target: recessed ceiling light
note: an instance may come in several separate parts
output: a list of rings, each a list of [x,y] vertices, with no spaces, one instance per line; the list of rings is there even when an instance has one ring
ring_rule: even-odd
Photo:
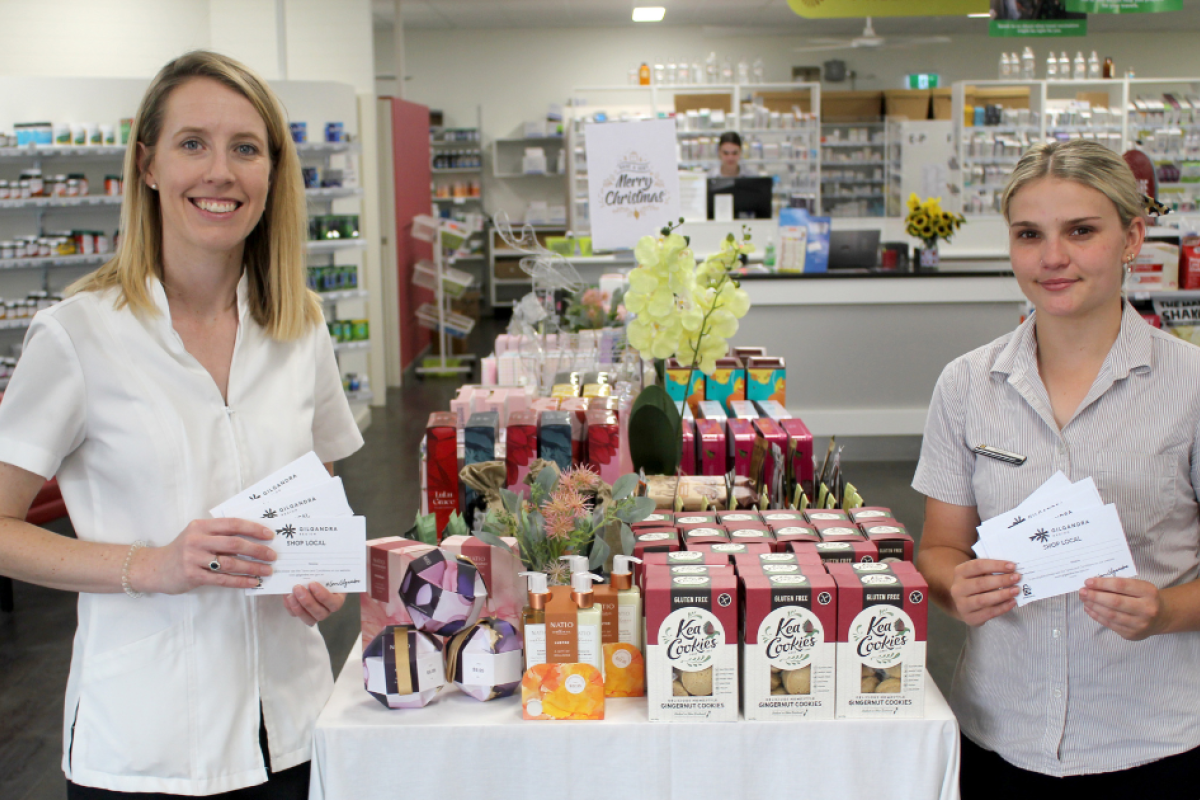
[[[662,21],[665,15],[665,7],[656,6],[654,7],[634,7],[632,14],[632,19],[636,22],[655,22]]]
[[[974,13],[966,15],[970,18],[991,18],[992,16],[991,12],[983,12],[981,13]]]

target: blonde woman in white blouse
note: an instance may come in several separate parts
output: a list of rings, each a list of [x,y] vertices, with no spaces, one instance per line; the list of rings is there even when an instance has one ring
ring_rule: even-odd
[[[250,597],[243,591],[271,570],[270,529],[248,521],[210,518],[206,510],[312,449],[327,464],[351,454],[363,443],[348,407],[318,301],[305,287],[305,201],[300,166],[281,105],[263,80],[235,60],[197,51],[170,62],[153,80],[137,112],[125,161],[126,191],[121,220],[122,242],[114,259],[74,286],[70,299],[36,316],[0,411],[0,573],[29,582],[80,593],[79,619],[66,698],[63,765],[71,800],[127,796],[131,793],[214,795],[259,787],[236,797],[306,798],[312,725],[333,686],[328,656],[315,624],[343,605],[343,597],[313,583],[282,597]],[[78,540],[61,537],[22,522],[29,504],[44,480],[57,473]]]
[[[964,735],[961,781],[963,799],[1030,796],[1073,790],[1109,798],[1136,792],[1157,798],[1194,798],[1200,759],[1200,687],[1193,674],[1200,659],[1200,524],[1196,490],[1200,483],[1200,349],[1150,327],[1122,298],[1123,278],[1145,239],[1144,202],[1123,159],[1095,142],[1078,140],[1037,146],[1021,157],[1003,197],[1013,271],[1035,311],[1016,331],[955,360],[943,371],[933,395],[914,487],[928,497],[919,565],[939,606],[969,626],[950,697]],[[979,521],[1011,510],[1060,469],[1073,482],[1092,476],[1105,503],[1115,503],[1137,568],[1137,578],[1092,578],[1081,591],[1015,607],[1020,576],[1011,562],[976,559],[971,550]],[[976,454],[982,444],[1027,456],[1020,466]]]

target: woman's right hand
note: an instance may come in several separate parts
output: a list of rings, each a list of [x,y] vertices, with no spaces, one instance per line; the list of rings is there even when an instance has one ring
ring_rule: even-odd
[[[1020,574],[1015,572],[1015,563],[991,559],[975,559],[957,564],[954,569],[954,577],[950,589],[950,594],[956,616],[970,626],[978,626],[1015,608],[1017,596],[1020,590],[1015,584],[1020,580]]]
[[[250,521],[233,518],[194,520],[167,546],[139,549],[129,567],[130,585],[135,591],[168,594],[180,594],[200,586],[211,585],[240,589],[254,588],[260,583],[259,576],[265,577],[273,573],[269,563],[259,563],[247,559],[271,562],[277,558],[275,552],[265,545],[251,540],[271,540],[275,534],[270,528]],[[220,563],[220,571],[213,571],[209,565],[215,560]]]

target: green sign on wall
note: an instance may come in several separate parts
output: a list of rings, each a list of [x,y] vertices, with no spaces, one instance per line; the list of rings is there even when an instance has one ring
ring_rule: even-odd
[[[989,12],[990,0],[788,0],[789,7],[798,15],[808,18],[847,18],[914,16],[960,15]]]
[[[938,88],[939,84],[939,76],[936,74],[906,74],[905,88],[912,89],[925,89]]]
[[[1064,5],[1066,11],[1095,14],[1101,13],[1108,14],[1155,13],[1182,10],[1182,0],[1065,0]]]
[[[993,37],[1081,37],[1087,34],[1087,19],[1072,20],[992,20],[990,24],[989,35]]]

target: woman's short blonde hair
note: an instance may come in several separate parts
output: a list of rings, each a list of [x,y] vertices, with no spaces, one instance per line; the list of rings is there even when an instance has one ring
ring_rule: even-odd
[[[300,162],[281,103],[263,79],[237,60],[209,51],[192,51],[166,64],[152,81],[134,118],[124,159],[125,191],[121,214],[121,242],[113,258],[97,270],[70,286],[70,293],[118,288],[118,308],[127,305],[135,312],[156,314],[147,283],[152,274],[162,279],[162,218],[156,194],[145,185],[139,166],[139,144],[146,149],[145,163],[151,163],[162,132],[170,92],[192,79],[203,78],[214,80],[245,97],[265,122],[271,167],[270,186],[262,217],[244,243],[244,264],[248,280],[248,300],[252,315],[273,339],[285,341],[298,338],[323,319],[319,299],[307,288],[306,269],[307,208]]]
[[[1115,206],[1123,227],[1128,229],[1134,219],[1145,216],[1145,205],[1134,175],[1124,160],[1114,152],[1094,141],[1080,139],[1061,142],[1044,143],[1031,147],[1021,156],[1004,190],[1001,209],[1006,221],[1011,221],[1009,215],[1012,198],[1024,186],[1043,177],[1051,177],[1075,182],[1096,190],[1106,196]]]

